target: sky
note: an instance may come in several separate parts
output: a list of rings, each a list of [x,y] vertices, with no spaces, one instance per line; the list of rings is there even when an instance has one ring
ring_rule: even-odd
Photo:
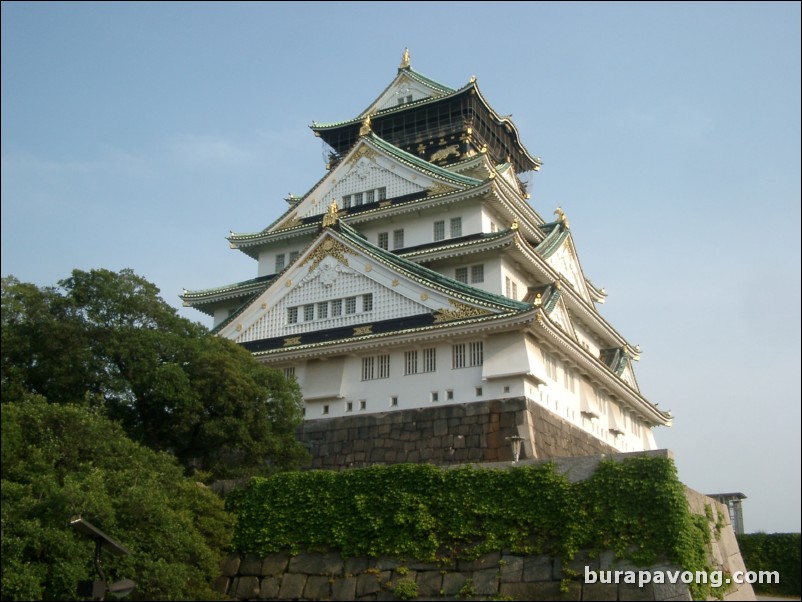
[[[358,116],[394,77],[405,47],[409,47],[413,69],[456,89],[475,76],[486,99],[502,116],[511,114],[527,150],[544,161],[541,171],[530,175],[531,204],[548,222],[559,205],[568,217],[584,274],[609,294],[600,311],[619,333],[643,350],[635,371],[643,396],[675,415],[673,427],[656,429],[658,445],[673,451],[682,482],[703,493],[742,492],[746,532],[800,532],[800,506],[800,4],[796,2],[590,3],[556,2],[192,3],[2,2],[2,262],[1,275],[50,287],[76,270],[129,268],[158,286],[163,297],[184,316],[211,326],[208,316],[180,305],[181,291],[208,288],[256,277],[256,261],[228,247],[227,234],[261,231],[286,209],[285,196],[303,194],[325,173],[325,152],[308,126]]]

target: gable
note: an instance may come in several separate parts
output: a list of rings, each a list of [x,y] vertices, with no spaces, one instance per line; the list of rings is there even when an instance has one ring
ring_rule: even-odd
[[[560,298],[550,312],[548,312],[548,319],[563,331],[563,332],[574,340],[578,340],[568,311],[562,298]]]
[[[369,107],[361,113],[360,117],[407,104],[430,98],[442,96],[448,89],[441,86],[427,85],[428,80],[420,76],[415,77],[408,71],[402,69],[391,83]]]
[[[369,144],[364,137],[336,167],[293,207],[286,218],[277,222],[270,230],[279,230],[294,225],[298,220],[324,214],[332,202],[336,202],[339,209],[344,209],[347,205],[356,206],[417,193],[438,187],[448,189],[457,187],[443,182],[408,165],[376,146]]]
[[[639,389],[632,364],[631,365],[631,360],[627,359],[626,363],[623,370],[620,375],[621,380],[631,387],[634,391],[639,391]]]
[[[547,263],[560,274],[563,279],[570,284],[575,291],[587,302],[591,304],[592,300],[585,279],[584,275],[580,266],[574,246],[570,236],[567,236],[560,247],[547,258]]]
[[[334,234],[327,228],[313,244],[231,323],[220,330],[220,335],[240,343],[285,337],[289,341],[302,334],[346,327],[364,328],[366,324],[431,314],[436,322],[495,313],[485,307],[475,306],[403,272]]]

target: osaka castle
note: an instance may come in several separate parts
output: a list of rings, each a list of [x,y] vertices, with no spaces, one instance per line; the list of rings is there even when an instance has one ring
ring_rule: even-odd
[[[256,278],[205,290],[183,291],[182,302],[213,317],[213,332],[245,347],[259,360],[298,380],[305,403],[302,433],[320,466],[362,465],[373,462],[509,459],[509,440],[523,441],[522,458],[655,450],[654,426],[670,426],[671,416],[642,396],[632,367],[640,352],[597,311],[606,294],[584,275],[566,214],[559,208],[537,212],[523,180],[542,165],[524,146],[514,123],[491,108],[473,77],[459,89],[446,86],[413,70],[406,50],[394,78],[361,113],[342,121],[310,125],[330,157],[321,178],[304,194],[283,199],[273,222],[251,233],[230,233],[229,246],[256,261]]]

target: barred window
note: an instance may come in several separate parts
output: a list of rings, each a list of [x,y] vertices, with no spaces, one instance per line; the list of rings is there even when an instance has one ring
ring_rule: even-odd
[[[378,378],[389,378],[390,374],[390,355],[388,354],[378,356]]]
[[[367,312],[372,311],[373,307],[373,293],[367,293],[362,296],[362,308],[363,312]]]
[[[466,365],[466,347],[464,343],[460,344],[452,345],[452,368],[455,369],[464,368]]]
[[[434,222],[434,241],[439,241],[444,240],[445,236],[445,223],[443,220]]]
[[[342,299],[336,299],[331,301],[331,316],[336,317],[342,315]]]
[[[365,357],[362,358],[362,381],[378,379],[385,379],[390,377],[390,357],[388,353],[384,355]]]
[[[279,273],[284,269],[285,265],[285,254],[277,254],[275,260],[275,273]]]
[[[476,265],[471,267],[471,283],[480,283],[484,282],[484,274],[483,265]]]
[[[344,196],[343,197],[343,208],[347,208],[346,209],[351,207],[351,195],[346,195]]]
[[[439,401],[439,393],[436,391],[434,391],[430,393],[430,399],[432,402],[436,402]]]
[[[290,367],[285,367],[283,371],[284,373],[285,378],[289,379],[290,380],[294,380],[296,376],[295,373],[295,367],[293,366],[288,366]]]
[[[351,401],[347,401],[346,404],[346,412],[350,412],[353,411],[353,402]]]
[[[427,348],[423,350],[423,372],[436,372],[436,348]]]
[[[458,282],[468,283],[468,267],[460,267],[455,269],[455,280],[460,281]]]
[[[366,410],[366,400],[360,400],[360,410]]]
[[[307,322],[314,320],[314,304],[304,305],[304,321]]]
[[[356,313],[356,297],[349,297],[345,299],[345,314],[352,314]]]
[[[328,317],[328,302],[319,302],[317,305],[317,317],[320,319],[324,319]]]
[[[299,255],[299,251],[291,251],[289,254],[289,259],[290,263],[294,262],[298,257]]]
[[[378,245],[381,249],[385,249],[385,250],[389,249],[389,235],[386,231],[378,234]]]
[[[298,308],[296,307],[292,307],[288,308],[288,323],[290,324],[294,324],[298,322]]]
[[[393,249],[400,249],[404,247],[404,229],[393,230]]]
[[[386,187],[382,187],[378,189],[377,190],[378,200],[381,201],[386,199]]]
[[[471,342],[469,346],[470,350],[470,366],[483,366],[483,341],[478,341],[476,342]]]
[[[450,218],[450,234],[452,238],[462,236],[462,222],[461,217]]]
[[[372,380],[375,379],[375,357],[362,357],[362,381]]]
[[[354,206],[361,206],[363,203],[363,193],[359,192],[361,193],[355,193],[353,196],[354,202]]]
[[[365,204],[374,202],[375,198],[375,192],[374,190],[370,190],[365,192]]]
[[[418,354],[417,350],[405,352],[404,356],[405,360],[405,375],[416,374],[418,371]]]
[[[390,406],[393,407],[397,407],[398,405],[398,397],[396,396],[392,396],[390,399]]]
[[[446,399],[449,400],[453,400],[454,398],[454,394],[453,390],[447,390],[446,393]]]

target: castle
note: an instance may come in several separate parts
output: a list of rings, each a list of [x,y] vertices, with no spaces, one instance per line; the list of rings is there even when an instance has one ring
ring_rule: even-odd
[[[641,351],[623,338],[597,311],[606,293],[589,282],[581,268],[568,219],[559,207],[549,222],[533,209],[522,176],[539,170],[542,162],[527,151],[513,122],[490,107],[474,78],[456,90],[414,71],[406,51],[394,79],[363,112],[343,122],[311,124],[312,131],[325,142],[330,160],[322,177],[304,196],[289,195],[287,209],[271,224],[255,233],[231,233],[229,244],[258,262],[255,279],[216,288],[182,293],[183,302],[213,317],[215,333],[243,345],[259,360],[298,380],[305,400],[305,434],[318,440],[317,455],[338,456],[319,466],[360,465],[377,459],[369,453],[395,436],[393,454],[378,461],[447,460],[464,447],[494,448],[493,454],[462,455],[462,459],[501,460],[510,437],[524,441],[523,457],[656,450],[653,427],[670,425],[671,417],[641,395],[632,366]],[[443,455],[420,456],[420,446],[436,434]],[[574,452],[569,442],[576,438],[590,444]],[[495,419],[468,419],[490,413]],[[340,431],[334,441],[325,431]],[[505,424],[504,411],[515,414]]]

